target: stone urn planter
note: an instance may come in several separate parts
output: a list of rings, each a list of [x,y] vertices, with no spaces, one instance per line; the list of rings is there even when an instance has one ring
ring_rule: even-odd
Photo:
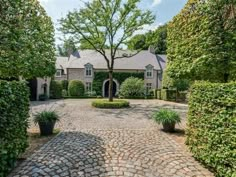
[[[52,135],[53,133],[54,128],[56,121],[51,121],[49,122],[38,122],[38,123],[40,130],[40,134],[41,136],[45,136]]]
[[[164,123],[162,124],[163,126],[163,130],[166,132],[174,132],[175,130],[175,123]]]

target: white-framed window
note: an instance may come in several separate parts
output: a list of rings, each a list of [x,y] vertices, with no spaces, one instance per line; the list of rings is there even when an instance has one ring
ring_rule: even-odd
[[[153,78],[153,66],[152,65],[148,65],[147,67],[146,65],[146,78]]]
[[[62,70],[58,69],[56,71],[55,77],[61,77],[62,75]]]
[[[152,88],[152,83],[146,83],[146,92],[149,93],[149,92]]]
[[[85,77],[92,77],[93,73],[93,66],[92,65],[88,63],[88,64],[85,65]]]
[[[92,83],[90,82],[86,82],[85,85],[86,92],[92,92]]]

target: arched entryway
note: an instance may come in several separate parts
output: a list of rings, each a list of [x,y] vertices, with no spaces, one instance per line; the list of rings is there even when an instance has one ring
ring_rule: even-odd
[[[32,101],[36,101],[37,99],[37,79],[35,78],[36,79],[32,79],[28,80],[28,86],[30,89],[30,100]]]
[[[103,84],[103,97],[108,97],[109,95],[109,79],[108,79],[104,81]],[[113,89],[112,93],[114,97],[115,97],[119,89],[119,82],[118,84],[117,80],[113,79]]]

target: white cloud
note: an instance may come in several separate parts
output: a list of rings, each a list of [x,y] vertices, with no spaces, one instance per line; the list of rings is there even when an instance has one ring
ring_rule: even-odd
[[[154,6],[152,7],[156,6],[162,2],[162,0],[153,0],[152,6]]]
[[[159,26],[164,25],[161,23],[155,24],[155,23],[151,25],[145,25],[144,24],[143,29],[139,30],[134,33],[134,35],[147,33],[148,31],[152,31],[156,30]]]

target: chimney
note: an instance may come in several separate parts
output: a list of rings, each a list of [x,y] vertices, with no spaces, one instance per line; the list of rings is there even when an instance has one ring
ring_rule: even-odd
[[[155,50],[153,46],[151,44],[148,49],[149,52],[153,54],[155,54]]]

